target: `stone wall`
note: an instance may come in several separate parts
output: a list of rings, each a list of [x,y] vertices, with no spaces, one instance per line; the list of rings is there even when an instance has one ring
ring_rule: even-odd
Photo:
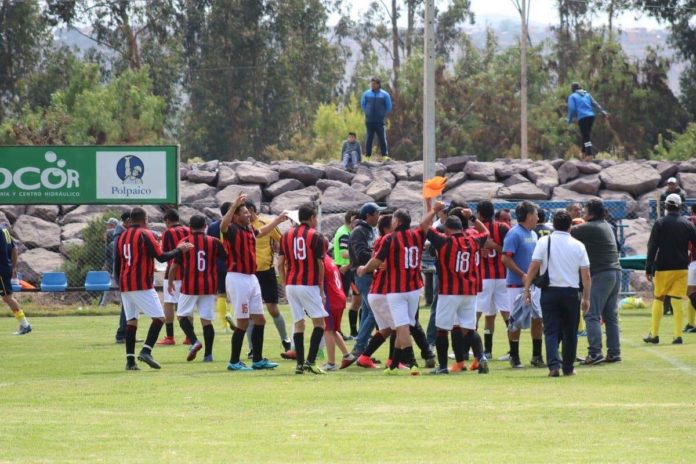
[[[268,164],[249,159],[244,161],[221,162],[211,161],[196,165],[180,165],[182,207],[178,210],[185,223],[194,214],[202,212],[212,220],[220,218],[219,205],[225,201],[231,201],[243,190],[253,202],[262,204],[262,213],[275,214],[321,198],[323,215],[322,230],[330,236],[342,222],[342,213],[372,199],[394,208],[407,207],[418,221],[422,204],[421,195],[423,172],[422,162],[365,163],[353,173],[344,171],[338,162],[321,165],[306,165],[292,160]],[[657,197],[667,178],[675,175],[689,198],[696,196],[696,162],[671,163],[652,161],[634,161],[619,163],[604,161],[593,163],[560,160],[546,161],[502,160],[491,162],[478,162],[471,155],[442,159],[437,165],[437,174],[449,176],[444,198],[461,202],[473,202],[483,199],[518,200],[584,200],[595,198],[626,200],[628,208],[627,233],[629,252],[644,253],[649,231],[647,201]],[[123,210],[127,206],[0,206],[0,223],[8,223],[20,249],[20,271],[30,276],[59,267],[64,260],[65,244],[81,244],[83,230],[89,220],[100,216],[107,210]],[[162,207],[146,206],[152,228],[159,231],[164,230]]]

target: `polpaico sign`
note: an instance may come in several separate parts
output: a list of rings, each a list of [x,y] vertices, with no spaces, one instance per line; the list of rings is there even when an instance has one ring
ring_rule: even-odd
[[[179,203],[179,146],[0,146],[0,204],[170,204],[175,205]]]

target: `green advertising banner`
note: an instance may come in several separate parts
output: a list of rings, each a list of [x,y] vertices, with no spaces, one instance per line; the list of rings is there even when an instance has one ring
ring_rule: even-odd
[[[0,146],[0,204],[71,204],[170,204],[175,205],[179,203],[179,155],[178,146]]]

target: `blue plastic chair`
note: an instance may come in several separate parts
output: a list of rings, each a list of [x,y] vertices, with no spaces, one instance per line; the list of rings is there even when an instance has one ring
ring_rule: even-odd
[[[21,292],[22,288],[21,285],[17,284],[13,282],[12,285],[12,291],[15,293]],[[21,281],[23,277],[22,274],[18,273],[17,275],[17,279]]]
[[[47,272],[42,274],[42,278],[40,286],[42,292],[65,292],[68,284],[66,274],[63,272]]]
[[[111,279],[109,273],[106,271],[89,271],[86,276],[85,283],[84,285],[87,292],[102,292],[109,291],[111,286]]]

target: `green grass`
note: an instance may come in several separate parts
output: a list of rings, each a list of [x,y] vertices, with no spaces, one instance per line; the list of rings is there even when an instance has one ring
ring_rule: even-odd
[[[214,364],[186,363],[184,346],[155,348],[154,355],[164,366],[159,372],[142,365],[142,372],[124,372],[124,346],[112,343],[117,316],[32,318],[34,333],[23,337],[12,336],[17,324],[11,318],[0,318],[0,342],[4,349],[0,365],[0,462],[282,462],[286,463],[381,462],[692,462],[696,451],[695,431],[696,335],[685,335],[685,345],[643,346],[639,337],[649,329],[649,315],[645,312],[622,315],[623,359],[621,364],[579,368],[577,377],[548,379],[544,369],[511,370],[506,363],[494,362],[489,376],[467,373],[445,377],[385,377],[380,370],[367,372],[356,367],[321,377],[292,375],[293,362],[283,361],[275,372],[231,373],[225,370],[230,338],[218,331]],[[266,355],[276,359],[279,347],[273,325],[266,329]],[[495,355],[504,354],[504,332],[496,333]],[[672,319],[663,319],[662,340],[670,341]],[[522,336],[523,359],[528,362],[530,346],[528,333]],[[587,343],[581,338],[580,349],[583,354]],[[384,348],[377,357],[385,359]]]

